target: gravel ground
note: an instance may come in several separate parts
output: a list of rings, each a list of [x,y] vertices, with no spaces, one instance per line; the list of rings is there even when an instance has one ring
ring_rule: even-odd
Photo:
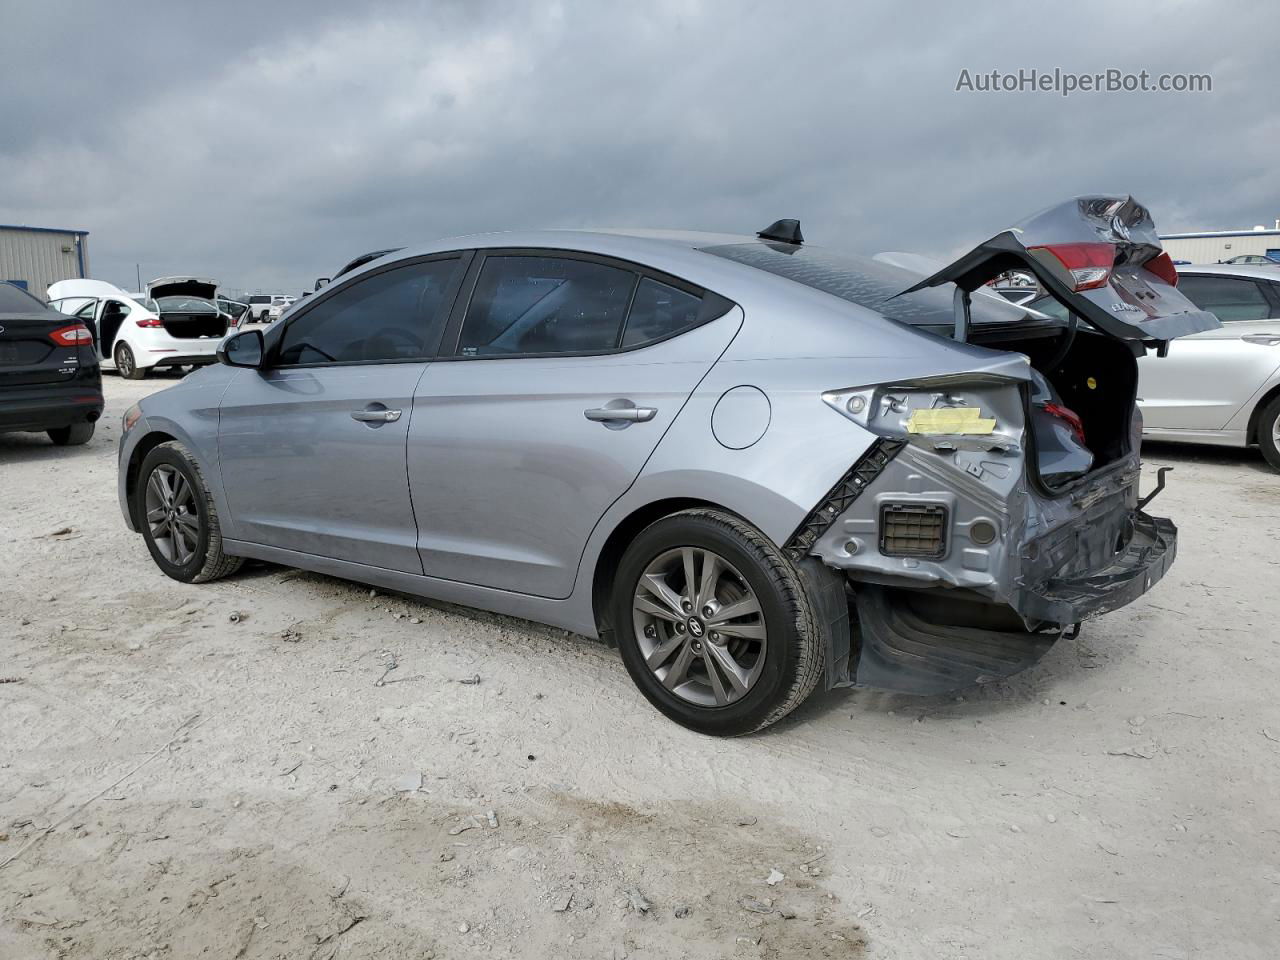
[[[1148,464],[1177,467],[1156,507],[1181,526],[1180,558],[1151,595],[1061,643],[1030,673],[956,697],[917,699],[858,691],[820,695],[770,732],[729,742],[699,737],[664,720],[635,692],[615,651],[546,627],[368,590],[357,584],[262,564],[215,585],[185,586],[164,578],[118,516],[114,443],[124,407],[167,382],[107,379],[108,413],[90,446],[58,450],[36,436],[0,436],[0,958],[764,957],[1273,959],[1280,936],[1280,667],[1280,480],[1252,453],[1160,446],[1148,450]]]

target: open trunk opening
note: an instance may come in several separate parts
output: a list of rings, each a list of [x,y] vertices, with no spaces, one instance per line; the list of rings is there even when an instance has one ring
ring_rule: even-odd
[[[182,339],[195,339],[205,337],[222,337],[227,333],[229,317],[220,312],[214,304],[205,300],[189,297],[166,297],[158,299],[159,317],[166,332],[172,337]]]
[[[1127,343],[1081,325],[1073,332],[1069,327],[1054,336],[1035,335],[1023,340],[1006,339],[1010,331],[1005,331],[998,343],[983,344],[994,348],[1026,354],[1035,369],[1045,376],[1061,399],[1062,404],[1079,417],[1084,437],[1084,444],[1093,455],[1092,472],[1106,467],[1130,453],[1137,395],[1138,369],[1133,351]],[[980,332],[972,338],[975,342],[984,343]]]

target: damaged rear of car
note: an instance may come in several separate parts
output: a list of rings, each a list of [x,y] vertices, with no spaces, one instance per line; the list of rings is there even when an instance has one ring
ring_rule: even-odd
[[[1161,579],[1176,555],[1176,529],[1169,520],[1149,515],[1139,493],[1141,417],[1137,407],[1137,356],[1164,349],[1174,337],[1216,328],[1219,321],[1176,292],[1176,274],[1145,209],[1128,197],[1083,197],[1050,209],[1005,231],[927,278],[881,261],[844,257],[781,242],[708,248],[712,252],[811,286],[933,335],[1002,352],[974,369],[856,384],[822,394],[827,407],[862,427],[874,439],[784,545],[794,563],[814,558],[846,578],[853,618],[843,626],[839,597],[826,601],[829,640],[828,686],[854,684],[912,693],[937,693],[1005,677],[1034,663],[1064,632],[1135,599]],[[1070,306],[1073,320],[1061,321],[971,294],[996,275],[1014,269],[1031,272],[1048,292]]]

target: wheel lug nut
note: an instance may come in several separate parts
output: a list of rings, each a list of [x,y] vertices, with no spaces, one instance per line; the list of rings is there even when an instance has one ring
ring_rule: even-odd
[[[675,629],[677,633],[685,633],[685,625],[682,623],[675,624]]]
[[[656,628],[652,625],[647,625],[644,629],[644,633],[646,637],[651,639],[656,638]]]
[[[718,632],[712,631],[709,635],[709,639],[714,642],[718,642],[720,640],[720,636]]]
[[[709,618],[714,615],[714,609],[709,605],[707,605],[702,608],[702,616]]]
[[[691,611],[692,607],[691,603],[687,600],[682,602],[682,608],[686,613]]]

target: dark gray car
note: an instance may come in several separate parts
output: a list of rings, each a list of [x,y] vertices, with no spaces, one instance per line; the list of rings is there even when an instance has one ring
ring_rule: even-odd
[[[253,557],[541,621],[616,643],[641,692],[673,720],[709,734],[747,733],[785,716],[817,686],[863,685],[926,694],[997,679],[1027,666],[1078,623],[1128,603],[1155,585],[1175,557],[1175,527],[1140,510],[1136,358],[1148,347],[1218,324],[1176,292],[1147,211],[1129,198],[1085,197],[1059,206],[991,239],[933,277],[803,244],[795,222],[780,222],[754,236],[543,231],[471,237],[397,252],[333,282],[266,333],[250,329],[225,340],[221,365],[199,372],[128,411],[120,451],[120,505],[165,574],[190,583],[214,579]],[[971,291],[1008,269],[1022,269],[1071,307],[1072,321],[1046,318]]]

